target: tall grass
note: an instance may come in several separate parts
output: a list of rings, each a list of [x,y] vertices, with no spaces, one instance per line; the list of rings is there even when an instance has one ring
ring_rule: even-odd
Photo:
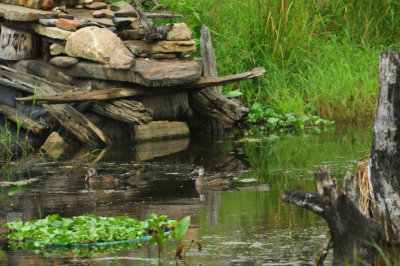
[[[378,68],[379,51],[399,48],[400,16],[400,2],[391,0],[254,0],[166,0],[160,1],[174,10],[183,14],[183,19],[194,31],[194,37],[198,39],[200,24],[206,24],[212,31],[213,42],[216,52],[219,75],[225,75],[249,70],[256,66],[264,66],[267,71],[264,76],[254,81],[243,82],[233,87],[227,85],[225,92],[238,88],[244,93],[241,100],[248,106],[257,101],[286,112],[294,111],[299,115],[307,113],[306,105],[311,104],[317,107],[318,115],[330,119],[354,119],[374,116],[379,91]]]

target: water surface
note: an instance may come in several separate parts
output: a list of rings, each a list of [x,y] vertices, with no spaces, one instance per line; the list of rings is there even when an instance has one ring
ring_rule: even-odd
[[[323,220],[310,212],[281,202],[279,198],[286,189],[316,191],[312,173],[317,165],[327,165],[331,170],[331,175],[341,181],[346,171],[354,171],[357,162],[369,153],[372,138],[371,124],[342,127],[338,126],[328,130],[314,129],[299,131],[286,131],[264,134],[260,128],[255,128],[242,140],[225,140],[212,143],[204,141],[186,139],[139,145],[135,147],[111,148],[105,150],[71,149],[51,156],[35,155],[9,163],[4,162],[1,167],[0,224],[16,219],[31,220],[57,213],[65,217],[69,217],[91,213],[102,216],[127,216],[145,220],[149,214],[167,215],[178,220],[190,214],[192,222],[190,229],[184,237],[186,242],[196,238],[204,249],[200,252],[194,248],[187,253],[187,264],[195,265],[311,265],[324,239],[327,227]],[[137,249],[119,250],[104,250],[91,257],[81,256],[71,253],[57,254],[50,250],[36,254],[32,251],[10,250],[3,240],[2,246],[3,257],[0,263],[6,265],[62,265],[66,264],[87,265],[110,265],[117,262],[121,265],[158,265],[156,246],[143,246]],[[205,191],[203,201],[196,189],[190,171],[196,165],[203,165],[208,175],[221,175],[232,173],[240,179],[255,178],[258,182],[229,191]],[[128,171],[134,174],[124,186],[107,188],[85,188],[83,172],[90,166],[104,174]],[[164,265],[175,264],[174,257],[176,243],[171,243],[163,248],[162,259]],[[21,190],[10,196],[8,192],[14,186],[5,182],[23,181]],[[6,228],[0,228],[0,234],[7,234]]]

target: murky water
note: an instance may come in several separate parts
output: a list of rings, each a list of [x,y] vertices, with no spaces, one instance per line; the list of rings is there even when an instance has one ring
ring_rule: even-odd
[[[328,165],[332,175],[341,180],[346,170],[354,170],[356,165],[369,151],[371,144],[371,124],[344,128],[339,126],[327,131],[315,129],[298,132],[283,132],[272,134],[260,134],[261,129],[254,129],[245,141],[227,140],[211,144],[196,140],[186,139],[103,150],[74,149],[59,153],[54,152],[51,156],[36,155],[10,163],[3,163],[1,171],[0,223],[4,224],[16,217],[25,220],[37,219],[55,213],[68,217],[90,213],[102,216],[118,216],[125,215],[143,220],[151,213],[167,215],[174,220],[190,215],[192,219],[191,227],[184,237],[187,243],[194,238],[201,242],[203,249],[200,253],[195,247],[187,253],[187,263],[191,265],[311,265],[328,229],[323,220],[310,212],[281,202],[279,198],[285,189],[296,189],[315,191],[315,185],[312,174],[315,165]],[[31,251],[10,250],[4,240],[1,245],[3,256],[0,265],[62,265],[66,264],[87,265],[144,265],[158,264],[156,246],[145,246],[131,250],[104,250],[93,257],[79,256],[70,253],[56,254],[52,251],[35,253]],[[208,175],[232,173],[240,179],[255,178],[258,182],[230,191],[204,191],[204,200],[200,199],[190,172],[194,165],[203,165]],[[111,187],[85,188],[83,172],[90,166],[95,167],[100,174],[130,172],[135,174],[121,187]],[[174,264],[175,242],[163,247],[162,260],[164,265]],[[21,181],[22,189],[9,197],[9,191],[14,186],[5,186],[8,181]],[[6,228],[0,228],[0,235],[7,234]]]

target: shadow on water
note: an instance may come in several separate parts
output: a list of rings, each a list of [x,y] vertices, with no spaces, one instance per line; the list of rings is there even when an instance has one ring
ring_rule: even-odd
[[[32,155],[14,162],[1,164],[0,190],[0,224],[16,219],[31,220],[57,213],[64,217],[69,217],[91,213],[102,216],[128,216],[139,219],[146,219],[149,214],[167,215],[172,219],[178,220],[188,215],[192,217],[191,227],[184,237],[186,240],[197,239],[203,244],[202,253],[192,250],[187,254],[188,265],[199,264],[206,265],[311,264],[323,240],[327,228],[322,220],[310,212],[280,202],[281,193],[287,189],[316,190],[312,174],[315,165],[326,165],[330,167],[333,176],[341,180],[346,170],[354,170],[356,165],[369,151],[371,144],[371,124],[343,127],[337,126],[329,130],[317,129],[266,133],[260,128],[253,128],[243,141],[227,140],[215,143],[212,148],[198,140],[185,139],[155,143],[140,144],[135,147],[118,147],[102,150],[70,149],[47,156],[41,155]],[[77,256],[71,253],[59,254],[47,254],[21,250],[11,250],[3,240],[3,257],[0,263],[6,265],[48,265],[77,264],[102,265],[116,262],[123,265],[142,265],[157,264],[157,246],[145,246],[135,249],[119,250],[118,246],[111,250],[103,250],[93,257]],[[232,173],[240,179],[257,179],[258,183],[240,184],[237,190],[225,191],[206,190],[204,201],[200,199],[190,172],[195,165],[203,165],[208,175],[223,175]],[[123,185],[109,188],[85,188],[84,173],[88,167],[95,167],[100,174],[130,172],[134,174]],[[163,262],[167,264],[174,263],[175,242],[164,247]],[[8,231],[3,227],[0,234],[5,235]]]

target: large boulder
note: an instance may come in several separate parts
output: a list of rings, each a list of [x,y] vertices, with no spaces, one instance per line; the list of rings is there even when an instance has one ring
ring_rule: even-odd
[[[85,27],[70,35],[67,40],[65,50],[68,55],[74,57],[79,57],[99,62],[106,64],[110,63],[110,59],[113,58],[113,62],[119,61],[114,57],[120,55],[122,63],[117,67],[119,68],[128,69],[134,66],[135,61],[133,55],[125,46],[117,35],[106,29],[95,27]],[[118,54],[114,52],[118,50]],[[113,67],[112,63],[111,67]]]

